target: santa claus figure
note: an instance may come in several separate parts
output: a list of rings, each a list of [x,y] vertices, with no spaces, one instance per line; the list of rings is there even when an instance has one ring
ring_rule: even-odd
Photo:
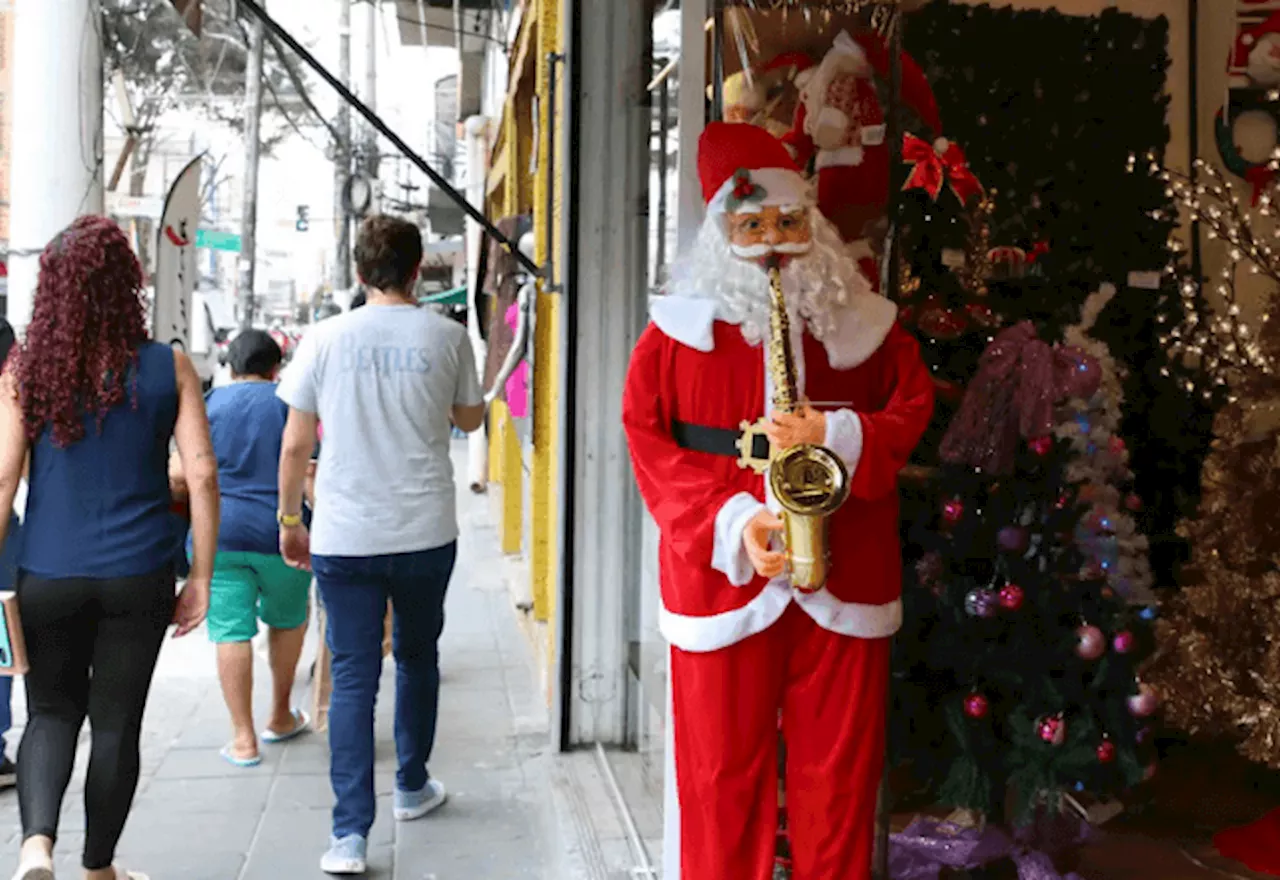
[[[818,176],[818,205],[848,243],[863,238],[866,225],[882,215],[888,202],[889,160],[884,114],[873,77],[889,78],[890,54],[878,35],[861,33],[856,37],[842,31],[820,64],[800,73],[795,80],[801,95],[792,129],[784,138],[803,168],[813,159]],[[935,99],[923,73],[910,57],[902,53],[902,96],[936,136],[942,131]]]
[[[639,489],[661,532],[661,630],[670,643],[675,776],[679,813],[678,840],[667,840],[668,854],[678,854],[680,880],[769,880],[773,868],[778,799],[777,741],[779,712],[788,749],[786,784],[795,876],[807,880],[857,880],[869,877],[877,792],[884,760],[890,638],[901,621],[897,479],[932,415],[933,387],[914,338],[897,325],[895,305],[872,291],[832,226],[817,209],[810,186],[781,143],[756,127],[713,122],[703,134],[697,160],[708,213],[696,241],[676,262],[667,294],[653,300],[649,325],[633,353],[624,394],[623,417]],[[824,445],[846,464],[852,494],[829,519],[830,574],[817,593],[793,588],[779,542],[780,517],[765,474],[739,464],[740,456],[768,462],[770,451],[800,444]],[[790,316],[797,390],[807,404],[790,414],[770,412],[773,393],[767,359],[771,301],[766,263],[777,265]],[[742,427],[766,417],[763,437],[743,436]]]
[[[1238,34],[1232,56],[1232,68],[1237,80],[1234,84],[1270,88],[1280,85],[1280,13],[1276,13],[1254,27],[1245,28]],[[1243,74],[1242,82],[1239,75]]]

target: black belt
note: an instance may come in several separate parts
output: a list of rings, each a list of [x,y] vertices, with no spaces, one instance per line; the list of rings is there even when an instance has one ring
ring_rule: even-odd
[[[714,428],[677,421],[672,421],[672,434],[677,444],[684,449],[735,458],[740,458],[739,444],[744,435],[743,431],[730,429]],[[751,458],[768,461],[770,452],[768,438],[761,434],[751,435]]]

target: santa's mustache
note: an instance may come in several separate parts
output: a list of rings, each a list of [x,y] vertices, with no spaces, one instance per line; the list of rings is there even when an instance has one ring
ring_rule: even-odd
[[[735,256],[745,259],[759,259],[774,254],[793,256],[808,254],[812,249],[812,242],[791,243],[744,245],[730,244],[730,250]]]

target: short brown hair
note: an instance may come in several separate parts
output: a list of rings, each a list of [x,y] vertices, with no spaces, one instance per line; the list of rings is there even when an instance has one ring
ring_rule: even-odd
[[[423,256],[421,235],[417,226],[398,218],[385,215],[375,215],[364,221],[357,239],[354,255],[360,279],[368,286],[376,290],[388,290],[410,292]]]

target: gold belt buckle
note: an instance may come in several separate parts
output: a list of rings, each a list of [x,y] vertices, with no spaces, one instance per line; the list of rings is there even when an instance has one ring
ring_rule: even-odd
[[[757,474],[761,475],[769,468],[770,458],[759,458],[753,455],[753,450],[755,438],[760,437],[767,438],[764,428],[767,423],[764,417],[753,423],[746,421],[740,423],[741,436],[736,442],[739,455],[737,462],[739,467],[743,469],[749,468]]]

